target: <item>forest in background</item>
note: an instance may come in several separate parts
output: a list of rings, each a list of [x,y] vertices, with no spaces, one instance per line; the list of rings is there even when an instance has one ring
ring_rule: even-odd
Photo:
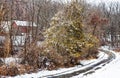
[[[55,69],[61,67],[70,67],[79,64],[79,60],[84,59],[88,59],[97,58],[98,51],[98,47],[105,45],[108,45],[114,47],[119,48],[120,44],[120,19],[119,21],[120,15],[120,3],[114,2],[116,3],[108,3],[110,4],[101,3],[98,5],[93,5],[86,2],[88,1],[82,0],[74,0],[70,2],[66,3],[53,1],[51,0],[1,0],[0,3],[0,36],[5,36],[5,40],[1,41],[0,48],[1,49],[0,54],[1,58],[13,57],[16,56],[21,59],[20,63],[17,63],[26,71],[18,71],[18,67],[19,66],[14,65],[10,65],[8,66],[9,69],[5,68],[7,73],[3,73],[4,69],[0,72],[1,75],[12,75],[21,74],[27,72],[32,72],[37,70],[38,69],[44,69],[46,68],[50,70]],[[17,46],[13,45],[13,38],[19,34],[15,33],[14,34],[14,29],[11,24],[8,31],[10,32],[6,32],[2,23],[4,21],[12,22],[13,20],[28,21],[32,22],[32,26],[34,22],[35,22],[37,26],[34,30],[33,25],[31,31],[25,34],[25,38],[24,45],[20,46],[21,45]],[[1,64],[1,69],[3,65],[4,66],[7,67],[2,61]],[[16,70],[14,69],[17,69],[17,71],[10,73],[10,71]],[[37,45],[39,41],[40,45]],[[24,35],[20,35],[18,36],[22,36]]]

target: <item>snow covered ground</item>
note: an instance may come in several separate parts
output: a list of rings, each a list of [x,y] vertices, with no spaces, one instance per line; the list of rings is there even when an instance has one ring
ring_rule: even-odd
[[[19,58],[9,57],[7,58],[0,58],[6,65],[10,65],[12,63],[20,63],[21,61],[21,59]]]
[[[103,52],[100,52],[98,56],[99,57],[98,59],[88,60],[84,60],[80,62],[80,63],[84,65],[83,67],[80,65],[74,67],[68,68],[61,68],[57,70],[51,70],[53,71],[45,70],[39,70],[39,72],[28,74],[18,75],[14,77],[6,77],[9,78],[44,78],[51,77],[51,75],[53,75],[57,76],[62,74],[71,73],[79,70],[84,69],[94,64],[95,64],[104,59],[107,59],[108,57],[108,55]],[[91,69],[94,70],[94,73],[90,74],[86,74],[85,76],[85,73],[80,74],[72,77],[70,78],[120,78],[120,73],[119,75],[120,71],[120,53],[115,53],[114,51],[110,50],[108,50],[108,47],[102,47],[103,49],[109,51],[113,52],[116,56],[116,58],[112,61],[104,66],[100,65],[99,67],[101,67],[101,68],[97,70]],[[15,61],[17,60],[18,61],[18,58],[16,58],[16,60],[13,59],[15,58],[9,57],[11,58],[4,59],[4,62],[8,64]]]
[[[83,67],[80,65],[74,67],[68,68],[61,68],[57,70],[47,71],[49,70],[40,70],[39,72],[35,73],[28,74],[20,75],[13,77],[6,77],[9,78],[38,78],[38,77],[42,78],[46,78],[46,75],[48,77],[49,76],[50,78],[50,75],[54,75],[57,76],[63,74],[64,74],[68,73],[66,74],[70,73],[81,70],[82,69],[84,69],[92,65],[97,63],[102,60],[108,58],[108,55],[103,52],[100,52],[98,56],[99,58],[98,59],[88,60],[90,61],[86,60],[81,61],[81,64],[85,65]]]
[[[95,71],[94,73],[85,75],[81,74],[73,77],[71,78],[120,78],[120,53],[116,53],[113,51],[111,52],[115,53],[116,57],[114,60],[100,69]],[[103,48],[106,49],[107,51],[107,48]]]

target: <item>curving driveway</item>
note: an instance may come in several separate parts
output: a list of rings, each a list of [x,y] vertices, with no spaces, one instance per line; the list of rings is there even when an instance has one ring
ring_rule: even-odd
[[[39,78],[69,78],[73,76],[80,75],[78,74],[84,73],[84,75],[94,73],[94,71],[101,68],[102,67],[98,67],[101,65],[104,66],[110,62],[114,59],[115,59],[116,55],[115,57],[115,54],[109,51],[104,50],[102,49],[98,49],[101,51],[107,54],[108,56],[108,58],[98,61],[100,62],[94,63],[86,67],[84,66],[79,68],[81,68],[81,69],[77,68],[79,69],[76,69],[76,71],[74,70],[73,72],[65,71],[67,72],[58,73],[54,74],[41,77]],[[70,71],[72,71],[71,69]],[[86,68],[84,68],[84,67],[85,67]],[[82,68],[83,68],[83,69],[82,69]]]

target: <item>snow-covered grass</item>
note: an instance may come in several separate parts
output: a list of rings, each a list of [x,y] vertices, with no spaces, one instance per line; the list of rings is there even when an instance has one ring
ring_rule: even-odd
[[[21,61],[21,59],[20,58],[8,57],[6,58],[1,58],[2,61],[7,65],[8,65],[12,63],[20,63]]]
[[[98,56],[100,58],[91,60],[90,61],[88,60],[81,61],[81,64],[85,65],[83,67],[80,65],[74,67],[66,68],[61,68],[57,70],[51,70],[53,71],[45,70],[39,70],[39,72],[35,73],[20,75],[18,75],[14,77],[8,77],[11,78],[36,78],[41,77],[42,78],[46,76],[52,75],[56,75],[56,76],[61,74],[65,74],[68,73],[66,74],[70,73],[83,69],[84,69],[92,65],[97,63],[102,60],[107,58],[109,56],[103,52],[100,52]]]
[[[94,73],[86,75],[81,74],[77,76],[71,77],[74,78],[120,78],[120,53],[115,53],[114,51],[110,50],[108,50],[108,47],[101,47],[105,50],[107,50],[113,52],[116,56],[116,58],[111,62],[105,66],[100,69],[95,71]]]

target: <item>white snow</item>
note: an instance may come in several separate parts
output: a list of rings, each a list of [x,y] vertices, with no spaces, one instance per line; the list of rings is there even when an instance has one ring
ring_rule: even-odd
[[[82,60],[79,62],[83,65],[87,65],[95,62],[100,60],[104,58],[105,59],[109,58],[108,57],[108,55],[100,51],[100,53],[98,55],[99,58],[97,59],[86,60]]]
[[[61,68],[57,70],[51,70],[53,71],[45,70],[40,70],[39,72],[35,73],[28,74],[20,75],[13,77],[8,77],[11,78],[36,78],[40,77],[41,78],[45,78],[45,76],[53,75],[57,75],[55,76],[62,74],[71,73],[85,68],[97,63],[102,60],[107,58],[108,57],[107,54],[103,53],[105,52],[100,52],[99,56],[98,54],[99,58],[98,59],[94,59],[89,61],[87,60],[82,61],[81,63],[85,65],[86,66],[81,67],[81,65],[75,66],[76,67],[66,68]]]
[[[12,43],[13,41],[13,45],[17,46],[21,45],[19,46],[23,46],[25,44],[25,40],[27,36],[25,34],[22,36],[12,36],[12,41],[13,39]],[[4,42],[5,38],[5,36],[0,36],[0,42]],[[29,36],[30,38],[30,42],[32,40],[31,36]]]
[[[5,38],[5,36],[0,36],[0,42],[4,42]]]
[[[21,59],[19,58],[9,57],[7,58],[1,58],[1,59],[6,65],[10,65],[12,63],[20,63]]]
[[[95,71],[96,72],[91,74],[85,75],[81,74],[77,76],[71,77],[74,78],[120,78],[120,53],[115,53],[114,51],[110,51],[113,52],[116,56],[116,58],[111,62],[100,69]],[[109,47],[103,47],[103,49],[108,50],[107,48]]]
[[[36,27],[37,25],[36,26],[35,22],[31,22],[25,21],[14,20],[14,21],[17,25],[18,26],[32,26]]]
[[[13,39],[13,45],[17,45],[15,46],[21,45],[21,46],[25,44],[25,40],[26,36],[14,36]]]

